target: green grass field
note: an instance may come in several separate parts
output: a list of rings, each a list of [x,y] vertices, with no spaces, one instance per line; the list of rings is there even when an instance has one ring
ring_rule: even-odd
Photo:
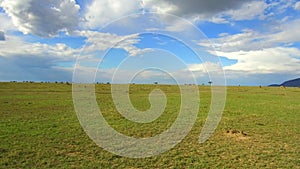
[[[139,159],[132,159],[118,156],[108,152],[97,146],[85,133],[80,125],[73,107],[72,96],[72,86],[64,84],[26,83],[0,83],[0,134],[1,138],[0,155],[0,168],[300,168],[300,88],[242,87],[227,87],[227,101],[222,119],[216,131],[208,141],[202,144],[197,143],[210,106],[210,88],[206,86],[200,86],[201,104],[197,120],[192,130],[182,142],[169,151],[154,157]],[[135,85],[130,88],[130,96],[135,107],[140,110],[145,110],[149,108],[148,95],[152,89],[159,88],[165,92],[168,98],[168,102],[165,112],[160,118],[149,124],[141,124],[130,122],[117,113],[111,98],[109,85],[96,85],[96,92],[97,98],[100,108],[109,124],[120,132],[130,136],[139,137],[151,137],[164,131],[173,123],[178,114],[180,103],[180,95],[178,86],[156,85]]]

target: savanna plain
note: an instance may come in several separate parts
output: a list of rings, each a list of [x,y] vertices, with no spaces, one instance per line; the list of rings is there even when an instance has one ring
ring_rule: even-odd
[[[157,156],[139,159],[133,159],[119,156],[106,151],[94,143],[83,130],[77,118],[72,99],[72,85],[63,83],[0,83],[0,168],[300,168],[300,88],[258,87],[245,87],[241,86],[227,87],[226,105],[219,125],[214,133],[206,142],[199,144],[198,139],[211,105],[211,92],[209,86],[199,86],[200,98],[200,105],[197,119],[190,133],[177,145],[172,149]],[[164,113],[156,120],[150,123],[141,124],[127,120],[117,112],[111,96],[110,84],[96,84],[95,88],[97,100],[100,109],[108,123],[119,132],[137,138],[154,136],[168,129],[176,119],[180,108],[180,91],[177,85],[130,85],[129,96],[135,108],[142,111],[150,108],[148,97],[151,91],[158,88],[165,92],[168,100]]]

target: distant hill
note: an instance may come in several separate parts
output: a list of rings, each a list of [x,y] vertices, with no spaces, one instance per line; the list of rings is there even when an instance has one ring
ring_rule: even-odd
[[[277,84],[272,84],[268,86],[273,87],[278,87],[282,85]]]
[[[273,84],[268,86],[276,86],[274,87],[278,86],[293,87],[300,87],[300,78],[298,78],[296,79],[291,80],[281,83],[283,84]]]

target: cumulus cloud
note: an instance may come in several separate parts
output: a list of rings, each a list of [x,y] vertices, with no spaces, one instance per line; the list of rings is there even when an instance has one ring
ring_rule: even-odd
[[[300,74],[300,50],[296,48],[280,47],[275,47],[273,48],[268,48],[261,50],[246,51],[228,52],[216,52],[220,56],[225,56],[230,59],[235,59],[239,61],[235,64],[230,66],[225,66],[224,69],[230,71],[241,71],[254,74],[255,73],[261,74],[266,73],[281,73]]]
[[[231,34],[222,34],[217,38],[211,38],[210,41],[212,42],[213,46],[212,46],[204,41],[199,42],[199,45],[207,47],[214,47],[216,50],[226,52],[244,51],[259,50],[276,46],[281,45],[290,45],[296,42],[300,42],[300,36],[298,28],[300,27],[300,20],[298,19],[287,22],[283,24],[274,26],[275,32],[270,31],[270,33],[262,33],[249,29],[245,29],[240,33],[229,35]]]
[[[278,43],[288,43],[299,42],[300,40],[299,28],[300,26],[300,19],[296,19],[285,23],[277,27],[278,31],[277,33],[268,35],[269,39],[273,42]]]
[[[205,41],[200,41],[199,45],[207,47],[213,47],[217,50],[220,51],[229,52],[242,50],[245,51],[261,49],[267,47],[269,47],[273,44],[267,43],[264,41],[267,37],[264,35],[262,35],[257,32],[253,30],[246,29],[239,33],[231,35],[227,34],[221,34],[219,38],[212,38],[209,40],[213,43],[209,44]]]
[[[208,1],[202,0],[163,0],[159,1],[153,0],[139,0],[135,1],[129,0],[93,0],[86,8],[85,14],[86,24],[89,28],[100,28],[112,21],[119,18],[129,14],[135,13],[141,11],[142,7],[146,11],[157,12],[161,14],[170,13],[182,17],[186,18],[193,21],[198,20],[209,20],[213,22],[222,23],[227,23],[225,17],[230,17],[234,20],[241,20],[245,19],[249,20],[258,17],[262,17],[264,14],[264,10],[267,6],[264,2],[255,0],[246,1],[242,0],[225,0],[221,1],[217,0],[212,0]]]
[[[115,34],[98,32],[96,31],[76,31],[76,35],[87,37],[87,41],[86,39],[87,44],[85,47],[85,51],[88,52],[100,51],[104,51],[111,48],[119,49],[123,49],[127,52],[128,52],[130,56],[136,56],[144,53],[145,52],[150,51],[150,49],[143,49],[137,48],[137,47],[133,45],[136,44],[140,42],[139,35],[137,34],[133,34],[129,35],[121,36]]]
[[[264,16],[264,10],[269,6],[265,2],[261,1],[253,0],[248,1],[238,0],[222,0],[224,1],[212,0],[208,1],[202,0],[188,0],[184,1],[178,0],[164,0],[160,1],[148,0],[142,0],[147,8],[153,11],[161,13],[169,13],[190,19],[194,21],[197,20],[202,20],[209,21],[217,23],[228,23],[228,19],[233,20],[250,20],[257,17],[262,19]]]
[[[300,2],[296,2],[294,6],[295,11],[296,10],[300,10]]]
[[[267,33],[261,33],[261,32],[249,29],[244,29],[241,33],[233,34],[224,33],[220,34],[218,38],[211,38],[210,41],[212,42],[213,46],[204,42],[200,42],[199,45],[209,47],[209,48],[214,47],[215,51],[211,51],[211,54],[225,57],[231,60],[236,60],[237,63],[224,67],[227,77],[234,79],[242,78],[247,75],[252,76],[259,76],[265,74],[279,74],[290,75],[288,77],[299,76],[300,72],[300,50],[293,44],[300,41],[298,27],[300,27],[300,22],[297,18],[296,20],[288,21],[280,25],[276,25]]]
[[[11,18],[13,23],[19,30],[25,34],[31,33],[40,36],[46,37],[50,37],[56,35],[60,31],[71,31],[78,25],[79,19],[78,13],[80,8],[80,6],[76,4],[75,0],[42,0],[44,1],[36,0],[26,0],[20,1],[2,0],[0,5]]]
[[[248,20],[259,19],[261,20],[266,18],[265,11],[266,10],[268,6],[265,2],[261,1],[251,1],[247,3],[242,4],[240,8],[232,9],[217,14],[210,19],[208,20],[215,23],[230,23],[230,21],[237,21]]]
[[[85,14],[85,18],[87,22],[86,25],[90,28],[100,28],[112,21],[118,19],[123,16],[126,15],[138,12],[141,8],[141,4],[140,1],[136,0],[94,0],[89,4],[87,5]]]
[[[189,64],[186,70],[187,71],[191,71],[198,80],[199,78],[198,82],[202,83],[204,82],[213,81],[215,85],[216,84],[221,85],[225,85],[226,82],[224,81],[225,79],[224,71],[221,64],[216,62],[213,62],[208,61],[198,64]],[[202,80],[207,79],[204,81]]]
[[[200,14],[209,15],[213,15],[223,11],[226,11],[232,9],[239,8],[242,4],[246,3],[245,1],[241,0],[221,0],[223,1],[216,0],[212,0],[208,1],[204,0],[184,0],[186,1],[178,0],[164,0],[160,1],[152,0],[143,0],[144,3],[146,7],[149,7],[158,11],[164,12],[168,12],[181,16]]]
[[[237,84],[246,85],[268,85],[272,84],[275,80],[282,79],[279,82],[298,77],[300,73],[300,50],[296,48],[288,47],[272,47],[259,50],[244,51],[226,52],[218,51],[216,52],[218,56],[224,56],[230,59],[237,60],[237,63],[232,65],[222,67],[226,75],[226,81],[230,84],[239,85]],[[193,71],[196,76],[202,79],[205,74],[206,69],[204,68],[208,67],[212,70],[220,70],[216,72],[222,72],[219,67],[216,63],[211,63],[208,62],[200,64],[192,64],[188,66],[189,70]],[[209,74],[210,72],[208,69],[207,71]]]
[[[11,20],[5,13],[0,13],[0,24],[1,22],[0,26],[0,30],[5,31],[3,32],[10,30],[14,30],[16,29]],[[1,0],[0,3],[1,5]]]
[[[222,71],[221,66],[219,63],[207,62],[203,62],[205,63],[197,64],[192,64],[188,65],[188,70],[195,72],[201,72],[203,73],[212,72],[216,71],[214,72]]]
[[[166,31],[175,32],[185,32],[185,33],[193,30],[193,28],[190,23],[182,21],[183,20],[174,20],[174,18],[171,22],[169,21],[170,24],[168,26],[167,24],[165,29]]]
[[[0,44],[0,56],[3,57],[8,58],[22,56],[35,56],[38,58],[52,58],[53,60],[60,61],[67,61],[75,58],[76,54],[79,54],[80,50],[81,49],[75,49],[71,48],[64,44],[60,43],[54,44],[56,45],[52,45],[37,43],[29,43],[23,42],[20,38],[12,36],[8,36],[7,40],[5,41],[1,41]]]
[[[251,1],[247,3],[244,3],[240,8],[236,9],[231,9],[221,14],[222,15],[230,18],[233,20],[251,20],[257,17],[258,17],[261,19],[265,18],[264,17],[264,12],[265,10],[268,6],[265,2],[261,1]]]
[[[38,43],[29,43],[23,42],[20,38],[12,36],[8,36],[7,41],[0,41],[0,58],[4,59],[15,60],[15,61],[20,60],[18,63],[24,65],[36,67],[43,67],[48,68],[52,66],[56,66],[62,62],[71,62],[75,60],[76,56],[80,53],[80,49],[74,49],[64,44],[60,43],[53,45],[44,44]]]
[[[6,41],[0,41],[0,79],[3,80],[42,80],[46,81],[51,80],[51,81],[58,80],[70,80],[72,73],[71,68],[75,61],[76,57],[80,52],[80,50],[71,48],[64,44],[58,44],[52,45],[37,43],[28,43],[24,42],[18,37],[8,35]]]
[[[284,13],[288,8],[293,8],[297,1],[298,0],[287,0],[283,1],[270,1],[269,5],[268,6],[270,7],[268,7],[272,12],[276,12],[276,14]]]

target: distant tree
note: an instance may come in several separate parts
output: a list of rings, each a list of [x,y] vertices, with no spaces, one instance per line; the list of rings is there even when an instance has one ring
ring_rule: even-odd
[[[213,82],[211,81],[207,82],[210,84],[208,85],[212,85]]]
[[[155,82],[153,83],[157,85],[158,83],[159,82]]]

